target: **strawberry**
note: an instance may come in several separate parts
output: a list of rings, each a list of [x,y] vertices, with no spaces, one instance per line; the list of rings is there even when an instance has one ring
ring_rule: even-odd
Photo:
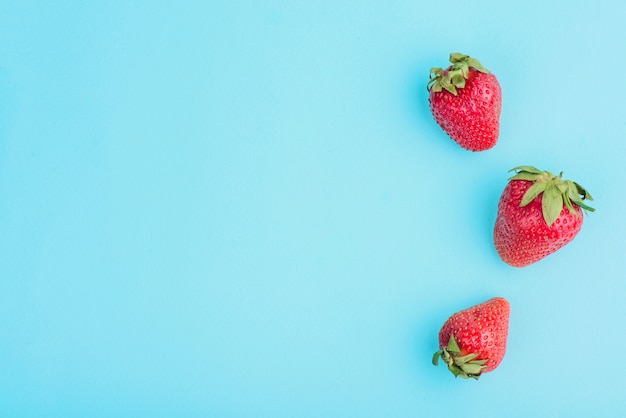
[[[509,170],[516,172],[504,189],[499,201],[493,236],[495,247],[502,260],[513,267],[523,267],[538,261],[572,241],[581,228],[583,220],[582,211],[595,211],[585,204],[584,199],[593,200],[590,194],[576,182],[562,179],[562,173],[556,176],[546,171],[542,171],[530,166],[523,166]]]
[[[440,350],[435,353],[432,360],[434,365],[438,365],[439,358],[443,359],[452,374],[457,377],[478,379],[482,373],[486,373],[493,370],[499,365],[505,354],[510,308],[507,299],[496,297],[487,301],[453,314],[443,325],[439,332],[439,344]]]
[[[456,142],[463,148],[472,151],[483,151],[491,148],[496,144],[499,133],[499,118],[501,110],[501,90],[498,80],[475,59],[459,53],[451,53],[449,59],[452,64],[447,69],[435,68],[430,69],[430,79],[428,83],[430,110],[439,126]]]

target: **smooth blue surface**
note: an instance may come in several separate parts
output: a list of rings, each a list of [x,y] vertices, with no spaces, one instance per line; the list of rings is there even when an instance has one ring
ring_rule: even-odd
[[[1,417],[432,417],[452,414],[465,417],[610,417],[626,415],[621,349],[626,345],[625,214],[626,99],[624,3],[606,1],[447,2],[221,1],[5,1],[0,2],[0,405]],[[540,262],[523,269],[510,268],[499,259],[490,241],[497,203],[509,169],[523,163],[565,174],[591,191],[597,211],[589,216],[574,242]],[[504,92],[500,141],[493,150],[476,154],[462,150],[442,133],[429,114],[425,85],[430,67],[444,66],[453,50],[473,55],[498,76]],[[451,313],[500,294],[511,302],[509,348],[500,368],[476,381],[455,380],[444,368],[430,365],[440,325]]]

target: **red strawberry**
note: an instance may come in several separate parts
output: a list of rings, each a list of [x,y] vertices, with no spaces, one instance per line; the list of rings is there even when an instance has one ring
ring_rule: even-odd
[[[572,181],[561,179],[562,173],[557,176],[530,166],[516,167],[509,171],[516,171],[516,175],[511,177],[500,198],[493,236],[496,250],[503,261],[514,267],[523,267],[535,262],[556,251],[571,241],[580,230],[583,222],[582,209],[591,211],[595,210],[587,205],[582,200],[593,200],[591,196],[582,186]]]
[[[432,360],[434,365],[438,365],[438,361],[441,357],[455,377],[470,378],[478,379],[482,373],[490,372],[499,365],[505,354],[510,308],[507,299],[496,297],[485,302],[453,314],[443,325],[439,333],[439,344],[440,350],[435,353]]]
[[[501,89],[496,77],[487,70],[475,59],[459,53],[451,53],[450,58],[451,66],[443,70],[439,68],[431,68],[430,73],[430,79],[428,83],[430,109],[437,123],[449,136],[463,148],[472,151],[482,151],[493,147],[497,142],[499,131],[499,119],[501,108]]]

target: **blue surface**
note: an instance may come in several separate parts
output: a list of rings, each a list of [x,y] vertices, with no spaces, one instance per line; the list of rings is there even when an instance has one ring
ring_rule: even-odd
[[[464,417],[610,417],[626,415],[626,392],[620,370],[626,318],[625,196],[626,112],[624,4],[616,2],[448,2],[449,7],[426,2],[241,1],[234,2],[103,1],[2,1],[0,13],[0,417],[434,417],[450,411]],[[532,164],[580,182],[594,195],[597,212],[588,216],[578,237],[562,250],[525,269],[513,269],[500,261],[490,241],[497,203],[511,167]],[[500,140],[494,149],[476,154],[462,150],[442,133],[429,114],[425,85],[430,67],[444,65],[453,50],[473,55],[498,76],[504,92]],[[500,368],[476,381],[455,380],[444,368],[430,365],[439,327],[451,313],[499,294],[511,302],[509,348]]]

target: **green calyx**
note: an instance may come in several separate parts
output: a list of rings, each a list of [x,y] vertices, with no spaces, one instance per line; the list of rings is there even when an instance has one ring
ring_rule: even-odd
[[[574,205],[578,206],[585,211],[592,212],[596,210],[584,204],[584,200],[594,200],[591,196],[582,186],[575,182],[562,179],[562,172],[557,176],[546,171],[542,171],[530,166],[521,166],[508,170],[517,172],[509,181],[516,180],[521,180],[532,181],[533,185],[526,191],[519,205],[521,207],[526,206],[541,194],[542,211],[543,217],[547,225],[551,226],[559,216],[564,204],[570,212],[576,216],[581,216],[579,212],[574,209]]]
[[[472,68],[483,73],[489,73],[489,71],[481,65],[479,61],[467,55],[456,53],[451,53],[449,60],[452,65],[446,70],[439,68],[431,68],[430,73],[430,78],[427,85],[428,91],[439,92],[445,90],[457,97],[457,89],[465,87],[466,80],[469,74],[469,69]]]
[[[473,353],[464,356],[460,356],[460,349],[453,335],[451,333],[449,341],[446,347],[434,353],[432,360],[433,365],[438,366],[439,358],[443,359],[451,373],[456,377],[460,377],[465,379],[472,378],[477,380],[480,376],[486,367],[485,364],[488,360],[476,360],[477,354]]]

